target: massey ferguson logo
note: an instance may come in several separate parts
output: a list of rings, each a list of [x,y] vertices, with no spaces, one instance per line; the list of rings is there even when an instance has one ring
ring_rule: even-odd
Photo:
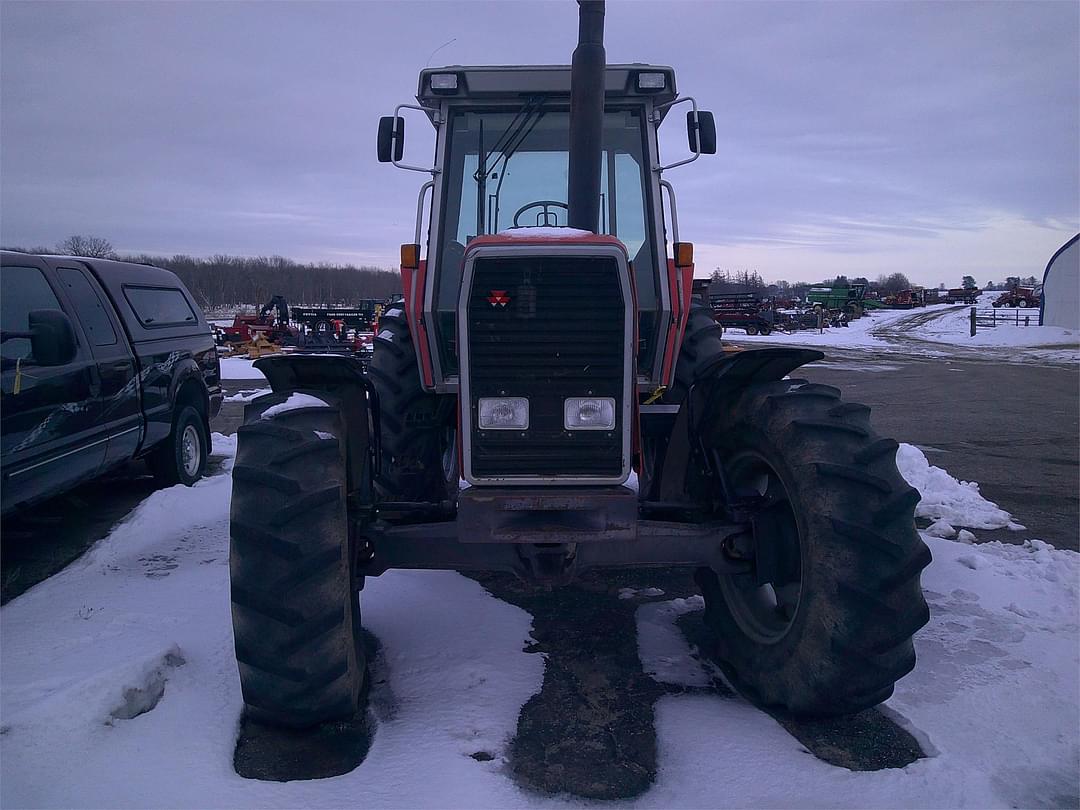
[[[511,300],[504,290],[492,290],[487,300],[492,307],[506,307]]]

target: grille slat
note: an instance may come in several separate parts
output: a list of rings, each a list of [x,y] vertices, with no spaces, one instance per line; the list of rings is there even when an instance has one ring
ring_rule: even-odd
[[[473,420],[471,457],[473,474],[480,478],[509,476],[616,477],[621,474],[626,301],[622,297],[618,266],[613,258],[549,257],[480,258],[476,261],[468,309],[469,394]],[[528,397],[530,404],[530,427],[524,431],[481,431],[476,423],[478,398],[503,395]],[[616,398],[616,427],[610,431],[567,431],[563,429],[563,400],[572,395]],[[497,291],[510,300],[505,306],[493,305],[487,300]]]

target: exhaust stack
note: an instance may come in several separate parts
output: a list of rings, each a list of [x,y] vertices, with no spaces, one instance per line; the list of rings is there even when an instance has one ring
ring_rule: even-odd
[[[603,41],[605,0],[579,0],[579,41],[572,58],[569,130],[568,200],[568,226],[598,233],[602,156],[602,134],[606,57]]]

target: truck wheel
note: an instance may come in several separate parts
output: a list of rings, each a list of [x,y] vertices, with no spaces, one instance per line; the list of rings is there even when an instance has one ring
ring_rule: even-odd
[[[1020,308],[1027,308],[1028,306],[1028,301],[1025,299],[1021,299],[1017,302],[1016,306]]]
[[[768,336],[771,332],[771,328],[765,324],[760,327],[760,334],[764,336]]]
[[[295,391],[260,396],[246,407],[244,425],[239,428],[232,497],[230,561],[232,612],[236,656],[246,711],[251,719],[274,726],[303,727],[352,716],[358,709],[365,679],[365,653],[360,639],[359,578],[356,573],[357,555],[349,536],[346,502],[347,472],[345,425],[338,400],[318,391],[303,392],[324,402],[324,406],[277,410]]]
[[[210,450],[210,442],[203,416],[194,406],[187,405],[180,408],[174,419],[169,437],[156,448],[148,458],[149,465],[155,478],[166,487],[180,483],[190,486],[202,477],[205,471]]]
[[[896,441],[881,438],[870,429],[868,407],[840,401],[838,389],[796,380],[751,384],[733,401],[725,401],[714,416],[703,414],[702,444],[717,456],[731,492],[762,499],[757,514],[758,543],[754,573],[718,576],[712,569],[699,569],[696,578],[706,601],[706,622],[714,631],[720,657],[738,687],[757,703],[812,715],[848,714],[876,705],[891,695],[896,681],[912,670],[916,661],[911,636],[930,619],[920,585],[920,572],[932,559],[914,526],[914,509],[920,494],[902,479],[895,462]]]
[[[754,336],[758,334],[759,330],[757,326],[752,324],[745,325],[745,331],[747,335]]]
[[[418,360],[406,317],[393,309],[383,315],[374,342],[374,351],[368,370],[379,394],[382,467],[377,483],[382,494],[390,500],[437,503],[455,500],[457,494],[459,477],[457,454],[456,422],[453,397],[432,394],[422,390]]]

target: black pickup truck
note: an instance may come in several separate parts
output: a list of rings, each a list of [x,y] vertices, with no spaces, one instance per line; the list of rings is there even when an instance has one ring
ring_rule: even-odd
[[[4,251],[0,255],[0,511],[5,512],[52,496],[134,458],[146,458],[155,476],[167,484],[193,484],[203,474],[211,448],[209,421],[221,407],[220,367],[211,331],[203,314],[177,276],[159,267],[93,258],[46,256]]]

